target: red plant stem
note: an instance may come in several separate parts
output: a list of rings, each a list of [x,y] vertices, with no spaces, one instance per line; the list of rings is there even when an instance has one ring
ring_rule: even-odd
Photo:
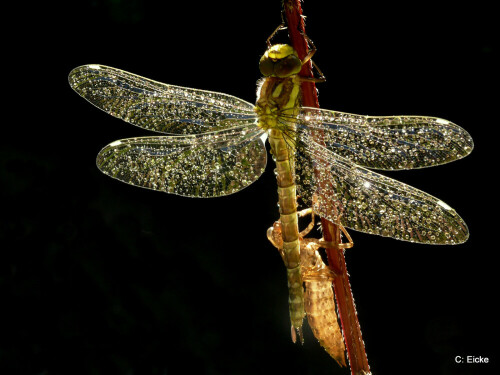
[[[338,247],[341,242],[341,234],[338,226],[325,219],[321,219],[324,239],[337,245],[326,250],[329,266],[336,275],[333,280],[333,285],[349,360],[352,375],[368,374],[370,371],[352,294],[348,277],[343,250]],[[308,45],[305,36],[305,27],[300,0],[284,0],[284,12],[288,27],[289,36],[292,44],[298,54],[299,58],[303,59],[308,54]],[[316,87],[313,82],[302,82],[302,105],[319,108],[319,104]],[[303,66],[300,75],[306,77],[313,77],[311,62]]]

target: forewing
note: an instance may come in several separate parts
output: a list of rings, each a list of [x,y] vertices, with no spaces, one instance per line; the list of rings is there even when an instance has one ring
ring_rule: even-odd
[[[439,165],[459,159],[469,154],[473,148],[473,140],[465,130],[453,123],[439,118],[419,116],[389,116],[385,117],[365,116],[321,109],[304,107],[299,115],[298,122],[300,131],[319,133],[326,148],[335,153],[365,167],[384,170],[411,169]]]
[[[133,185],[188,197],[217,197],[231,194],[243,189],[258,179],[263,172],[266,164],[265,133],[257,131],[242,135],[241,132],[227,131],[202,135],[147,137],[125,139],[111,143],[99,152],[97,159],[97,164],[101,171],[114,178]]]
[[[299,194],[318,215],[333,222],[340,222],[343,226],[356,230],[406,241],[433,244],[458,244],[466,241],[468,237],[467,226],[457,213],[443,201],[415,188],[356,165],[348,159],[333,153],[303,133],[296,150],[297,166],[297,182]]]
[[[114,68],[101,65],[85,65],[75,68],[69,75],[69,82],[71,87],[84,98],[99,108],[112,115],[142,128],[158,132],[170,134],[196,134],[232,128],[237,126],[253,124],[255,119],[254,106],[247,102],[232,96],[219,93],[176,86],[158,82]]]

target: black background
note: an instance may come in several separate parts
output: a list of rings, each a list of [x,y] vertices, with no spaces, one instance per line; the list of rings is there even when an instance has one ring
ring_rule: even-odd
[[[277,217],[277,196],[272,164],[257,182],[235,195],[216,199],[188,199],[132,187],[103,176],[95,166],[95,156],[103,146],[117,139],[148,134],[92,107],[70,89],[66,76],[75,66],[92,63],[109,65],[163,82],[232,94],[253,103],[260,59],[266,39],[280,21],[280,1],[222,2],[183,1],[87,0],[62,5],[39,3],[9,12],[17,25],[5,34],[4,101],[0,155],[1,211],[0,291],[2,299],[0,334],[0,369],[2,374],[182,374],[196,371],[201,374],[347,374],[324,352],[306,327],[304,346],[291,344],[285,269],[277,252],[267,241],[265,231]],[[328,79],[318,86],[322,108],[373,115],[424,114],[448,119],[464,127],[474,137],[475,149],[468,158],[442,167],[389,174],[440,198],[456,209],[470,227],[470,240],[459,246],[423,246],[350,231],[356,246],[346,252],[347,264],[370,365],[375,374],[492,374],[499,358],[493,343],[498,337],[497,279],[498,227],[497,183],[498,143],[497,44],[494,12],[480,2],[469,4],[430,2],[361,5],[309,0],[304,4],[308,34],[319,48],[315,60]],[[455,356],[488,356],[492,364],[455,364]]]

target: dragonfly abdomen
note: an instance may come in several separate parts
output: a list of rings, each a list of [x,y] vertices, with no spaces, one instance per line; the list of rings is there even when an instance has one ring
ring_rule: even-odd
[[[282,227],[283,253],[284,262],[287,269],[288,284],[289,290],[289,303],[290,317],[293,328],[301,335],[301,329],[304,316],[304,301],[300,261],[300,247],[298,227],[297,207],[296,198],[296,189],[292,167],[293,163],[290,159],[287,146],[282,134],[278,129],[272,129],[270,132],[269,140],[276,163],[276,170],[280,210],[280,219]]]

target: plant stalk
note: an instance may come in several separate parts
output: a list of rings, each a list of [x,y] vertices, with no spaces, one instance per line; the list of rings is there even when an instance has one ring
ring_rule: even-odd
[[[352,375],[370,374],[370,371],[352,294],[343,251],[338,245],[342,242],[339,226],[321,218],[324,239],[334,244],[333,248],[327,248],[328,266],[334,273],[333,285],[340,319]],[[284,14],[288,27],[288,31],[291,43],[301,60],[308,54],[308,45],[305,30],[305,25],[300,0],[283,0],[283,7]],[[319,108],[319,104],[315,82],[302,82],[302,106]],[[312,66],[310,61],[303,66],[299,74],[304,77],[313,77]]]

